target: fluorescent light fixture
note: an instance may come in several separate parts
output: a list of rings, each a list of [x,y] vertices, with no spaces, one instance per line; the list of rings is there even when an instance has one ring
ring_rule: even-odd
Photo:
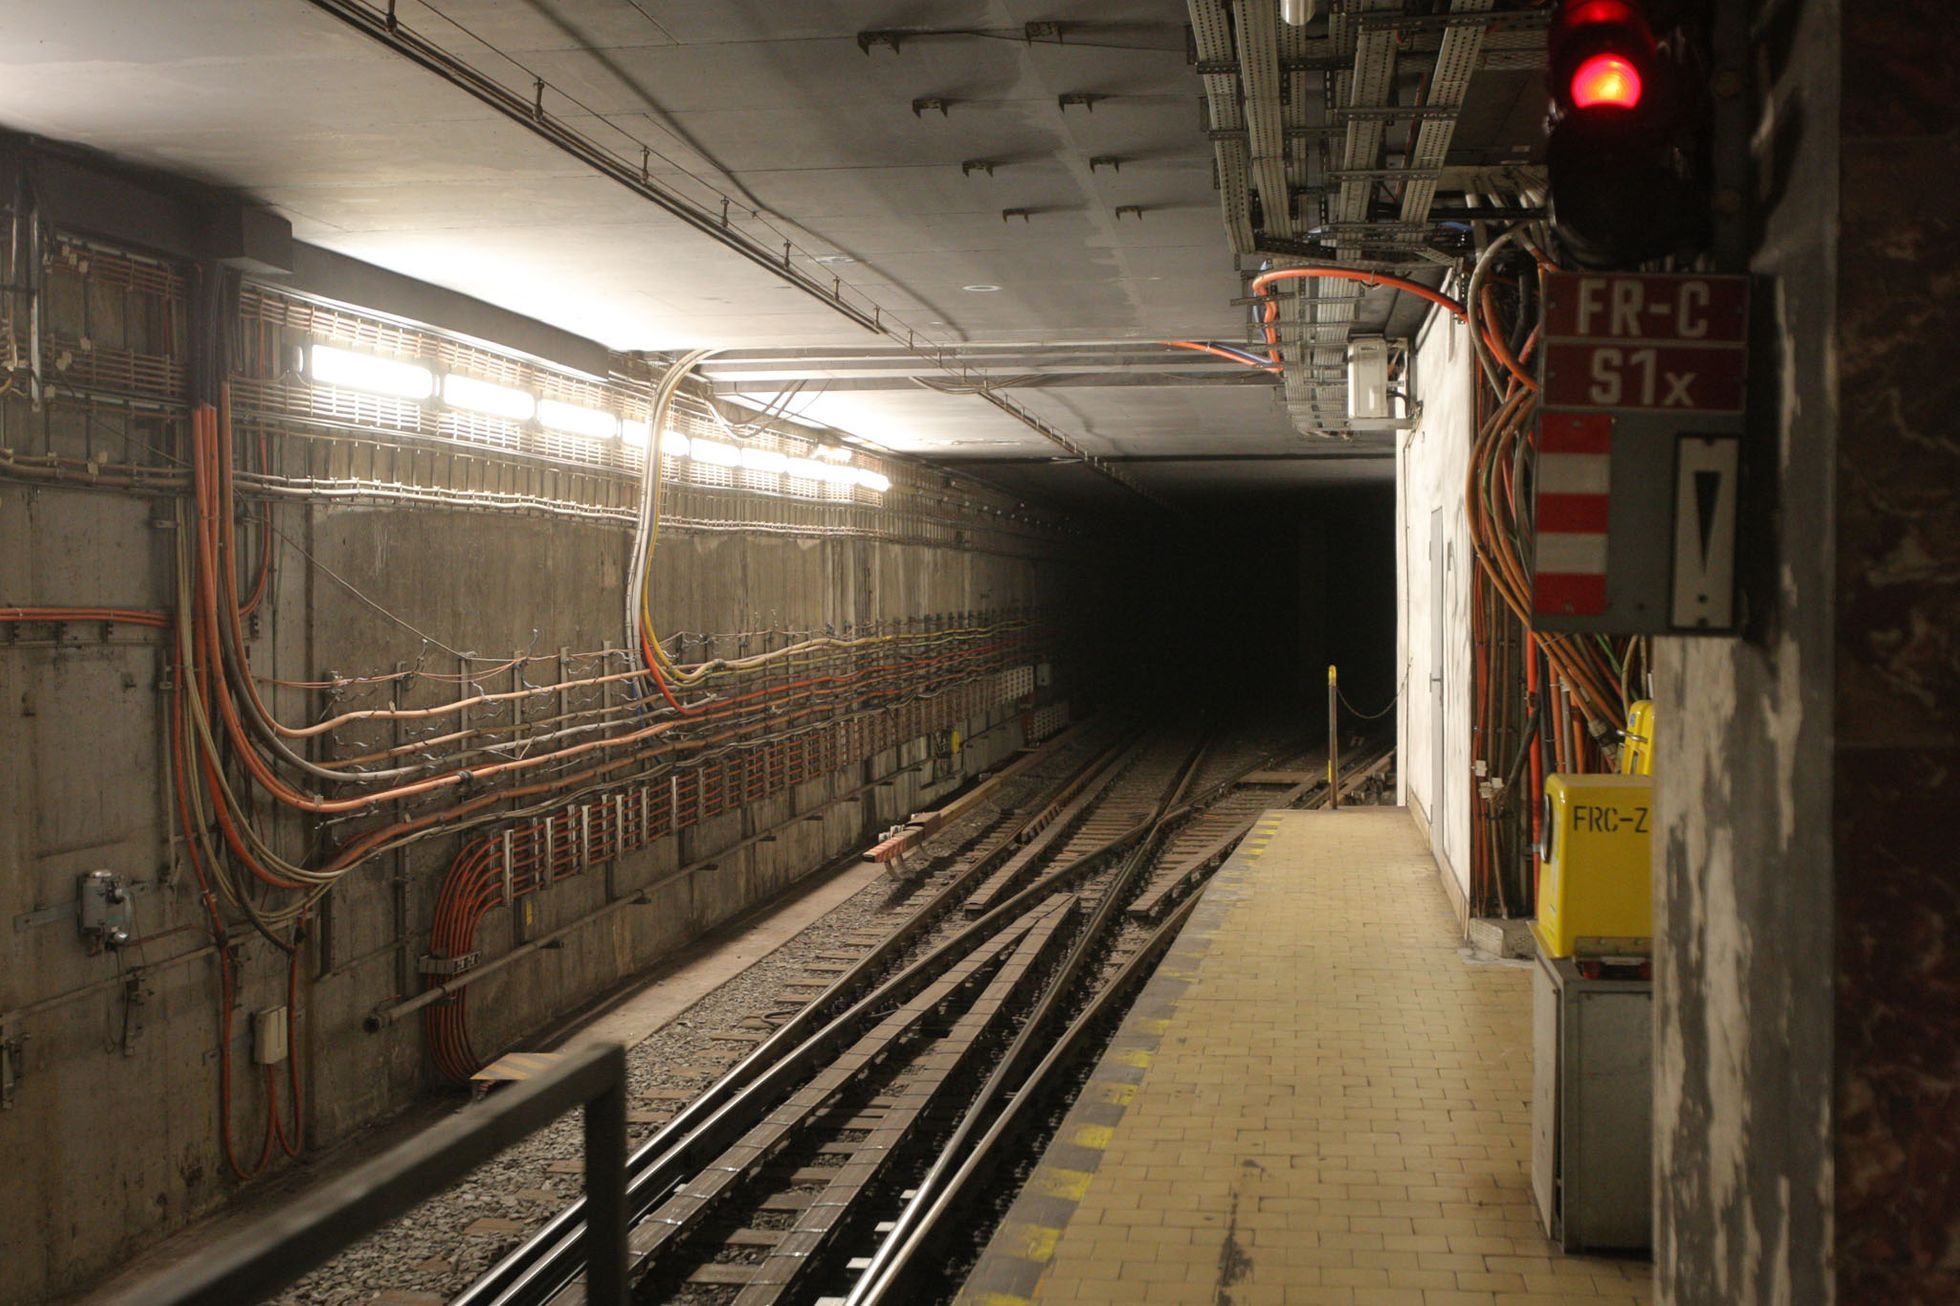
[[[734,467],[740,465],[742,451],[733,445],[719,442],[696,439],[691,443],[691,457],[698,463],[704,463],[717,466]]]
[[[789,459],[786,471],[789,476],[828,484],[856,484],[856,473],[851,469],[813,459]]]
[[[651,425],[646,421],[628,420],[622,423],[621,436],[626,443],[645,449],[649,446],[651,438]],[[670,429],[664,434],[661,444],[662,457],[684,457],[689,454],[691,441],[680,432]]]
[[[884,493],[890,489],[891,483],[887,476],[867,469],[860,469],[855,474],[858,484],[875,492]]]
[[[541,424],[549,429],[592,438],[610,438],[619,430],[619,419],[610,412],[547,399],[537,404],[537,416]]]
[[[537,409],[536,398],[528,392],[455,373],[447,373],[443,379],[442,393],[444,402],[451,407],[515,421],[529,420]]]
[[[830,446],[818,446],[812,451],[815,458],[827,460],[842,464],[848,464],[852,459],[853,455],[852,451],[846,448]]]
[[[383,395],[418,400],[429,398],[434,390],[434,376],[430,370],[415,363],[372,355],[316,343],[311,350],[310,371],[313,382]]]
[[[788,462],[787,456],[779,451],[750,447],[743,447],[740,452],[741,465],[748,470],[769,473],[780,473],[786,469]]]

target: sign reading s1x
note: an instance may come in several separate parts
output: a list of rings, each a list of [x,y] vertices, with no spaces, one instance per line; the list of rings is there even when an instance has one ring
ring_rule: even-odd
[[[1548,631],[1629,634],[1734,632],[1739,623],[1735,586],[1737,512],[1747,353],[1748,279],[1737,275],[1550,273],[1546,283],[1546,344],[1540,355],[1541,408],[1535,473],[1533,628]]]

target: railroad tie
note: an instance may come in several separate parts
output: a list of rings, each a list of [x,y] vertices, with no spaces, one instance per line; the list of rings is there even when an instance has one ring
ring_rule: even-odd
[[[743,1228],[735,1231],[723,1239],[726,1246],[739,1247],[772,1248],[780,1244],[786,1231],[773,1229]]]

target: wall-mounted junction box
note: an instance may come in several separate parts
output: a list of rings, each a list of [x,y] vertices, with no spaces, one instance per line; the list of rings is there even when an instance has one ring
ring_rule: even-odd
[[[12,1109],[18,1084],[25,1072],[24,1055],[25,1037],[10,1020],[0,1019],[0,1110]]]
[[[253,1014],[253,1035],[252,1050],[255,1064],[271,1065],[283,1062],[290,1053],[287,1026],[287,1009],[284,1005],[258,1011]]]
[[[133,906],[131,892],[119,876],[109,870],[94,870],[78,877],[77,905],[79,930],[85,940],[104,948],[119,948],[130,940],[133,929]]]
[[[1390,352],[1388,342],[1384,337],[1353,337],[1348,343],[1347,416],[1352,423],[1388,419],[1392,417],[1388,387]]]

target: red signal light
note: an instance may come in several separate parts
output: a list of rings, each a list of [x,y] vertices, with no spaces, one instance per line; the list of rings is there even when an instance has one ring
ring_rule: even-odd
[[[1623,56],[1610,53],[1600,53],[1584,60],[1574,72],[1570,82],[1571,101],[1574,107],[1583,109],[1601,106],[1631,109],[1639,106],[1643,91],[1643,82],[1638,68]]]
[[[1554,231],[1566,257],[1586,268],[1626,268],[1664,253],[1685,251],[1704,234],[1701,213],[1707,206],[1707,115],[1694,73],[1707,63],[1690,17],[1698,5],[1681,0],[1556,0],[1557,9],[1547,35],[1547,88],[1551,95],[1546,160]],[[1667,43],[1657,42],[1649,12],[1666,21]]]
[[[1643,8],[1632,0],[1563,0],[1548,36],[1550,83],[1556,109],[1563,111],[1596,109],[1619,110],[1650,112],[1651,106],[1643,104],[1650,90],[1660,90],[1659,84],[1649,87],[1656,70],[1656,45]]]
[[[1557,24],[1567,31],[1591,25],[1606,24],[1637,24],[1643,21],[1639,10],[1628,0],[1571,0],[1557,17]]]

